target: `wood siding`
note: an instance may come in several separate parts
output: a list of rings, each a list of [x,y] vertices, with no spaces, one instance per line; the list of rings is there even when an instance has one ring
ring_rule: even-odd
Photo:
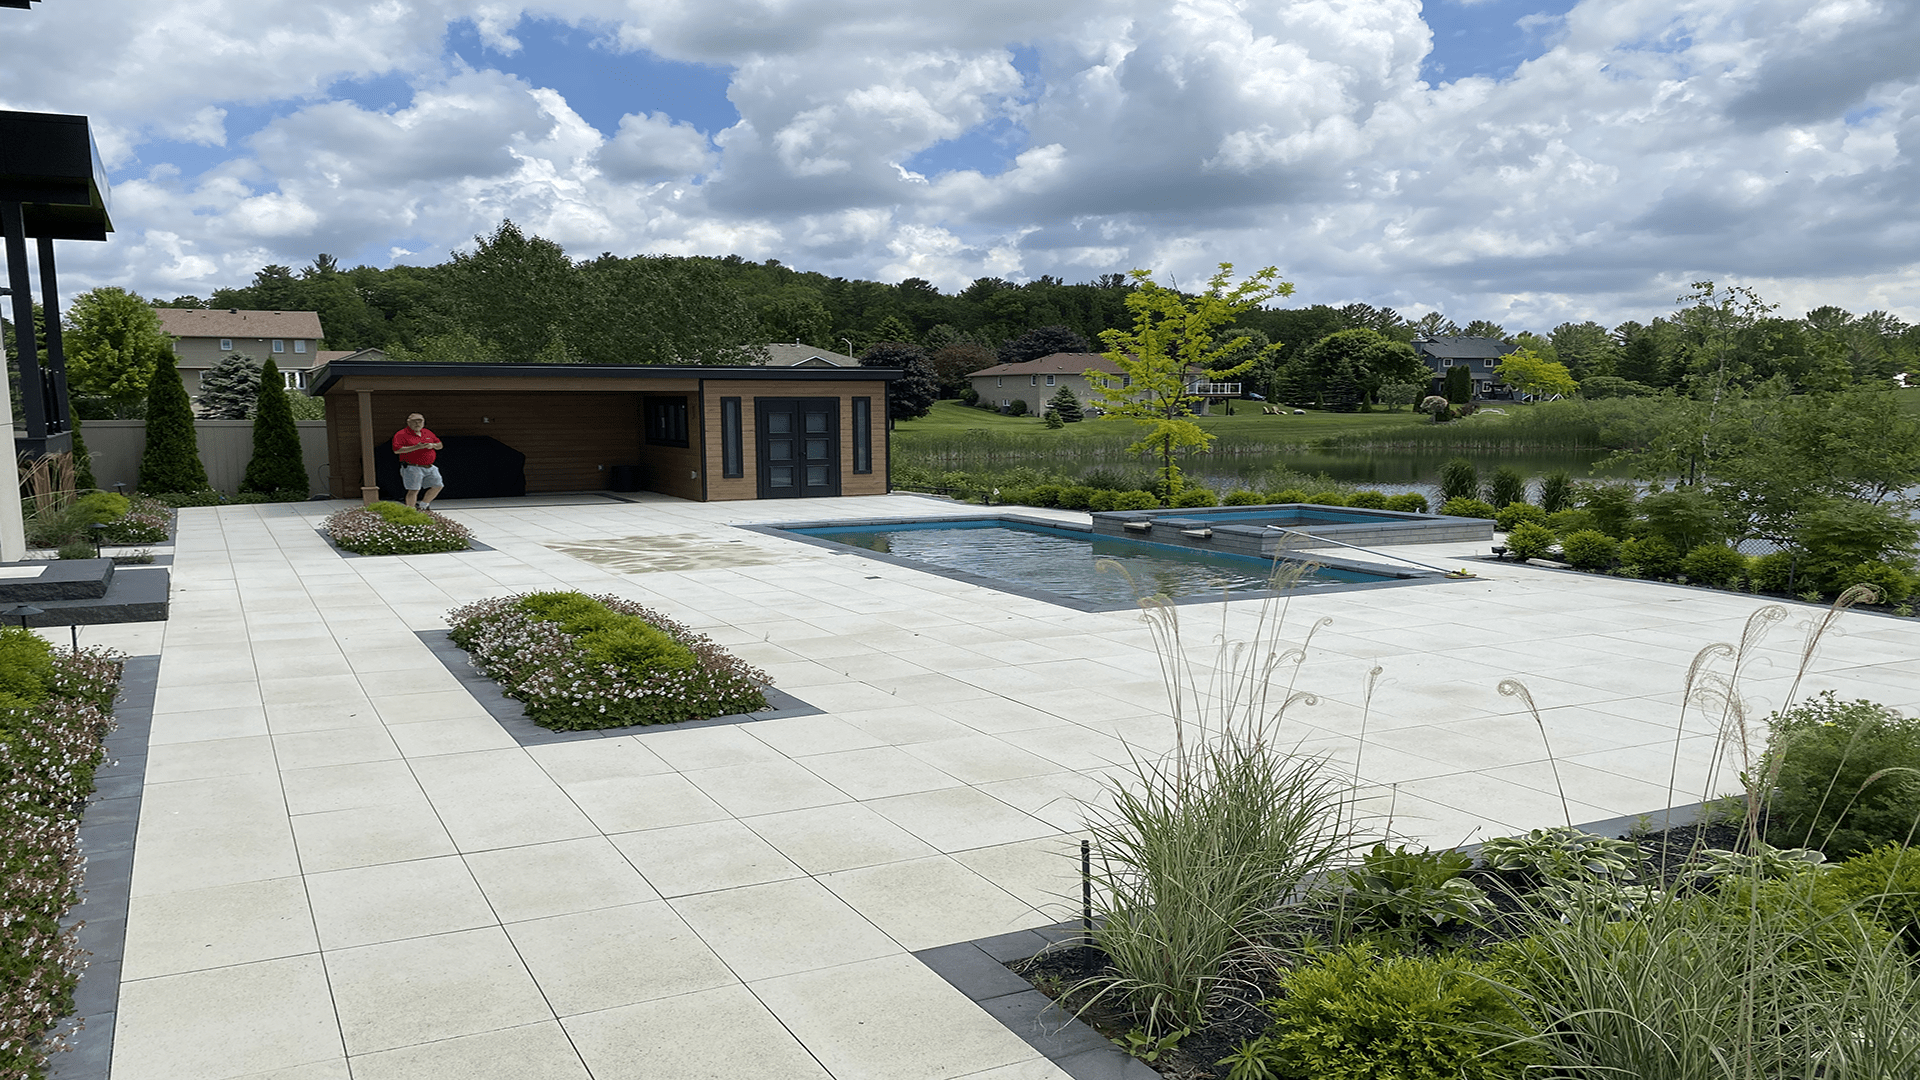
[[[841,495],[886,494],[888,474],[886,416],[886,385],[882,382],[813,382],[772,379],[764,381],[714,381],[706,383],[703,398],[704,428],[710,435],[705,444],[706,498],[713,501],[749,500],[757,498],[758,489],[755,398],[839,398]],[[730,479],[722,477],[721,402],[722,397],[740,397],[742,405],[742,438],[744,477]],[[854,474],[852,398],[871,398],[871,423],[872,473]]]

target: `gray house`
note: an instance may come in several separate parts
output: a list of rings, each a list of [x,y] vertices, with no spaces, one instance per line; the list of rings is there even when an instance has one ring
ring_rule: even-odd
[[[1512,391],[1498,380],[1495,370],[1505,356],[1515,351],[1517,346],[1495,338],[1456,336],[1417,338],[1411,343],[1417,356],[1426,363],[1433,375],[1430,393],[1440,394],[1449,368],[1462,367],[1468,368],[1475,398],[1512,397]]]
[[[1061,386],[1069,387],[1083,407],[1095,399],[1084,373],[1092,369],[1119,375],[1119,367],[1100,353],[1055,353],[1035,360],[997,365],[970,373],[967,378],[983,403],[1005,409],[1015,400],[1025,401],[1028,414],[1039,415]]]
[[[255,361],[273,360],[291,389],[306,389],[310,372],[322,363],[318,349],[323,333],[317,313],[309,311],[261,311],[155,308],[164,331],[173,336],[177,367],[190,397],[199,397],[202,374],[230,354],[237,353]]]

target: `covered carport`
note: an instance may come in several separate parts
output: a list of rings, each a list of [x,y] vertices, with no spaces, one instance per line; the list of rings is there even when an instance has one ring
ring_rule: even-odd
[[[340,360],[318,369],[309,392],[326,402],[330,494],[337,498],[396,498],[399,494],[389,441],[415,411],[446,444],[440,462],[448,480],[444,499],[576,491],[647,490],[697,501],[886,493],[889,487],[888,387],[902,372],[875,368],[674,367],[631,365],[541,365]]]

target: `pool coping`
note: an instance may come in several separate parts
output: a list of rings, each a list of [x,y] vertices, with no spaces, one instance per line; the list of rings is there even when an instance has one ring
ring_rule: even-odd
[[[838,555],[853,555],[1086,613],[1104,613],[1137,610],[1141,599],[1111,603],[1085,600],[1014,582],[933,564],[923,560],[857,548],[793,531],[808,528],[853,528],[973,522],[1004,522],[1086,534],[1091,538],[1125,541],[1185,552],[1193,549],[1157,541],[1098,534],[1091,525],[1013,513],[937,516],[895,517],[741,524],[732,527],[763,535],[809,544]],[[1307,591],[1313,595],[1426,585],[1442,582],[1475,580],[1428,570],[1407,571],[1351,560],[1315,557],[1293,559],[1333,569],[1379,575],[1384,571],[1397,574],[1392,580],[1311,585]],[[1290,590],[1261,589],[1242,592],[1226,597],[1231,600],[1265,600],[1290,595]],[[1174,606],[1220,603],[1224,597],[1216,593],[1170,599]],[[1234,558],[1257,559],[1257,557],[1226,552]]]

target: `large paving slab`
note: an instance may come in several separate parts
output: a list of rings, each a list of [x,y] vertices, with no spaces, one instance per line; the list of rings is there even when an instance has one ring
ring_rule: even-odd
[[[1048,924],[1068,915],[1082,811],[1129,760],[1173,745],[1160,652],[1138,612],[1083,612],[738,528],[743,523],[978,513],[939,499],[893,496],[787,504],[551,497],[445,507],[491,550],[425,557],[341,559],[314,530],[326,503],[182,510],[169,623],[85,629],[87,640],[160,655],[150,749],[135,842],[112,1074],[118,1080],[290,1077],[1062,1077],[1040,1053],[912,957],[913,952]],[[1646,813],[1729,789],[1740,762],[1720,759],[1719,712],[1684,703],[1684,677],[1697,649],[1738,638],[1758,598],[1476,562],[1474,581],[1179,608],[1180,638],[1166,647],[1202,686],[1222,664],[1216,638],[1245,639],[1283,615],[1279,640],[1309,646],[1266,698],[1280,736],[1355,771],[1382,822],[1416,843],[1451,844],[1541,825]],[[525,747],[506,735],[422,641],[455,606],[484,597],[554,587],[629,597],[696,628],[761,666],[819,715]],[[1920,703],[1920,623],[1847,616],[1802,669],[1803,626],[1817,611],[1800,607],[1747,662],[1750,718],[1796,693],[1832,688],[1910,710]],[[1426,561],[1460,561],[1484,549],[1443,545],[1393,550]],[[1207,706],[1186,694],[1182,714],[1197,723]]]

